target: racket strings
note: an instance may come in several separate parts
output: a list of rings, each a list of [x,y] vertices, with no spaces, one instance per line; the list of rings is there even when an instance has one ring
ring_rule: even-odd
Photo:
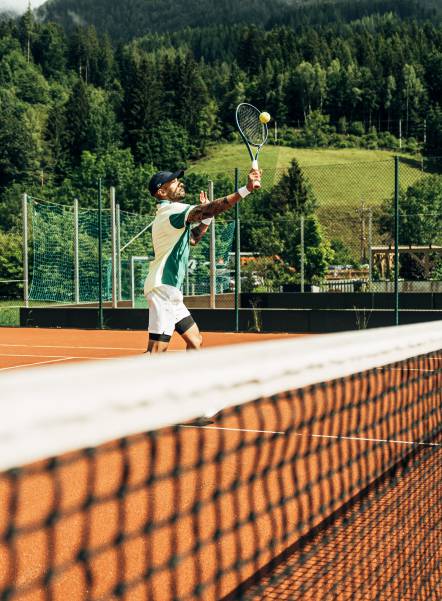
[[[249,143],[255,146],[261,146],[265,142],[267,135],[266,131],[267,129],[265,125],[261,123],[259,118],[260,112],[254,107],[247,104],[243,104],[238,107],[237,116],[238,126]]]

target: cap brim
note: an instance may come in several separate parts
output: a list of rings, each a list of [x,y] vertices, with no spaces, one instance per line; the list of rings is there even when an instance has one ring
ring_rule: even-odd
[[[185,170],[180,170],[173,173],[172,176],[169,181],[173,180],[174,179],[179,179],[183,177],[185,172],[183,171]]]
[[[175,179],[179,179],[183,177],[184,173],[184,170],[180,170],[171,174],[169,178],[163,182],[163,185]]]

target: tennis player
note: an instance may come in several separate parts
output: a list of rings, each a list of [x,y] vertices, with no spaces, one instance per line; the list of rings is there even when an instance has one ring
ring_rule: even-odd
[[[185,189],[181,180],[185,171],[170,172],[164,171],[156,173],[149,182],[149,190],[158,202],[158,208],[152,227],[153,246],[155,257],[149,265],[149,270],[144,287],[144,294],[149,304],[149,336],[147,352],[152,353],[163,352],[167,350],[174,329],[180,334],[186,343],[187,349],[199,349],[203,341],[198,327],[184,303],[181,290],[184,279],[189,256],[190,245],[196,245],[208,230],[212,218],[228,210],[254,190],[253,183],[261,181],[261,171],[252,169],[248,176],[248,183],[236,192],[220,199],[209,202],[206,193],[200,192],[200,205],[190,205],[182,202],[185,197]]]

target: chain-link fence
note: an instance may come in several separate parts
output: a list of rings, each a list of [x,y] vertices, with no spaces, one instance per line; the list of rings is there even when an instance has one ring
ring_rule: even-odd
[[[234,209],[217,217],[215,229],[192,249],[183,289],[190,306],[233,306],[236,282],[242,291],[356,291],[393,292],[395,271],[395,192],[399,199],[398,243],[399,291],[442,292],[442,159],[418,159],[404,156],[399,158],[396,178],[394,157],[370,162],[345,162],[330,164],[291,165],[288,169],[273,168],[263,171],[262,190],[241,202],[237,214]],[[98,266],[98,211],[87,207],[87,201],[64,206],[28,197],[26,226],[22,233],[27,240],[28,277],[17,266],[11,276],[2,274],[4,283],[0,285],[0,323],[11,325],[18,321],[18,310],[28,289],[26,302],[30,305],[98,303],[99,299]],[[108,204],[101,215],[102,265],[102,302],[117,306],[146,307],[142,292],[144,281],[153,252],[150,227],[154,216],[129,213],[118,209],[118,192],[114,214]],[[234,190],[235,172],[227,172],[193,175],[186,179],[190,202],[198,202],[196,194],[213,180],[215,199]],[[244,168],[238,176],[238,185],[244,185],[247,173]],[[236,248],[237,226],[239,230],[240,247]],[[237,279],[235,267],[239,262],[241,274]]]
[[[275,169],[263,172],[263,191],[241,203],[240,210],[241,266],[241,291],[356,291],[390,292],[394,291],[395,227],[394,198],[397,190],[399,205],[398,252],[399,258],[399,291],[442,292],[442,161],[438,159],[414,159],[410,157],[399,157],[397,178],[395,175],[395,160],[390,159],[361,163],[351,162],[329,165],[304,166],[290,174],[290,170]]]

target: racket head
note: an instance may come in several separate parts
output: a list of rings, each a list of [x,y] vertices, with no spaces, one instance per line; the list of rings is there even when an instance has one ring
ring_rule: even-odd
[[[242,137],[247,144],[254,147],[259,148],[264,145],[268,137],[268,129],[267,124],[263,124],[259,119],[260,111],[252,105],[248,103],[242,103],[237,106],[236,113],[236,121],[238,129]]]

